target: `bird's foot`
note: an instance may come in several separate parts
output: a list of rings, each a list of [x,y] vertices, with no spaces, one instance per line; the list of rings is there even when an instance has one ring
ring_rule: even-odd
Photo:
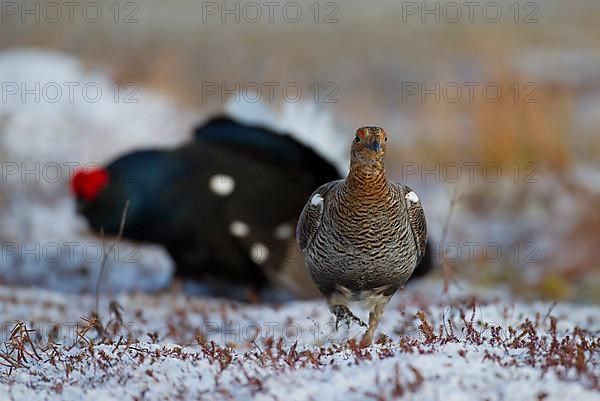
[[[347,306],[342,305],[338,305],[333,307],[332,311],[335,316],[336,320],[336,332],[339,328],[339,323],[342,321],[346,322],[348,329],[352,321],[356,323],[362,327],[367,327],[366,323],[364,323],[361,319],[357,317],[351,312]]]

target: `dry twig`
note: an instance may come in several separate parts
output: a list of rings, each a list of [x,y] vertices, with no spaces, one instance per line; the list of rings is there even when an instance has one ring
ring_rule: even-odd
[[[106,265],[108,258],[110,254],[119,243],[122,238],[126,219],[129,206],[130,203],[128,199],[124,206],[120,223],[118,234],[115,240],[109,247],[107,253],[104,241],[104,231],[105,230],[101,229],[101,235],[104,253],[99,276],[96,287],[95,302],[95,313],[98,318],[99,314],[99,309],[100,289]]]

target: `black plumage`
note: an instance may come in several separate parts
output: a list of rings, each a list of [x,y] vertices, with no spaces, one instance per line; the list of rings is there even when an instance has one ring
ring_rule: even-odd
[[[90,171],[83,177],[75,177],[73,186],[78,199],[78,209],[87,218],[93,230],[114,234],[118,232],[121,213],[126,201],[130,202],[124,233],[125,238],[163,244],[172,256],[177,266],[176,275],[198,279],[209,276],[259,287],[265,284],[266,276],[277,275],[280,267],[295,253],[289,248],[293,237],[293,229],[306,197],[316,185],[338,177],[338,173],[332,165],[313,151],[288,135],[275,133],[264,128],[241,124],[225,117],[217,117],[195,130],[193,141],[173,150],[140,150],[125,155],[108,164],[105,169],[106,179],[99,183],[90,183]],[[85,185],[102,187],[89,194],[85,194]]]
[[[275,133],[266,128],[238,123],[227,117],[216,117],[196,129],[191,142],[170,150],[151,149],[135,151],[120,157],[107,165],[104,170],[82,173],[73,179],[73,188],[77,198],[79,212],[85,216],[94,230],[112,234],[118,233],[121,216],[126,200],[130,202],[123,238],[163,244],[176,263],[176,276],[201,280],[207,276],[260,288],[270,281],[285,287],[300,296],[317,295],[304,269],[302,258],[294,240],[294,228],[305,201],[315,187],[340,177],[334,166],[311,149],[286,134]]]

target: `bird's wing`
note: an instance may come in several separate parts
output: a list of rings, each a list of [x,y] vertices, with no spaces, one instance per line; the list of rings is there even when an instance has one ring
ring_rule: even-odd
[[[401,193],[405,201],[405,206],[408,214],[408,218],[411,231],[416,247],[418,253],[417,264],[418,265],[422,259],[426,251],[427,243],[427,226],[424,212],[420,200],[414,191],[406,185],[400,184],[396,184],[396,186]]]
[[[322,185],[314,191],[305,205],[298,221],[296,229],[296,236],[298,244],[301,250],[305,249],[316,233],[320,225],[327,195],[334,186],[342,180],[337,180]]]
[[[339,178],[339,173],[332,163],[320,156],[316,150],[303,144],[289,134],[285,133],[279,133],[265,127],[241,123],[224,116],[220,116],[212,119],[203,125],[195,129],[194,136],[196,142],[226,149],[229,152],[239,152],[261,160],[266,163],[272,163],[276,168],[297,169],[315,178],[306,181],[310,189],[321,183],[331,181]]]

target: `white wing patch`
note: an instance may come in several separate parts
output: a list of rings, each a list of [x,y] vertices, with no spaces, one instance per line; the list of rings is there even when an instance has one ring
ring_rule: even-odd
[[[310,204],[313,206],[319,206],[323,204],[323,197],[318,193],[314,195],[313,196],[310,201]]]
[[[287,223],[285,223],[278,226],[273,230],[273,234],[276,239],[283,240],[290,238],[293,234],[293,229],[291,225]]]
[[[210,178],[209,183],[210,189],[216,194],[221,196],[225,196],[230,195],[234,191],[235,187],[235,182],[234,178],[228,175],[222,174],[216,174]]]
[[[269,256],[269,250],[264,244],[257,242],[251,246],[250,253],[250,257],[255,263],[260,264],[266,262]]]
[[[248,235],[250,231],[250,229],[248,225],[242,221],[236,220],[231,223],[229,227],[229,230],[232,235],[236,237],[244,237]]]
[[[409,193],[405,195],[405,198],[409,200],[411,202],[415,203],[419,202],[419,198],[418,197],[414,191],[410,191]]]

